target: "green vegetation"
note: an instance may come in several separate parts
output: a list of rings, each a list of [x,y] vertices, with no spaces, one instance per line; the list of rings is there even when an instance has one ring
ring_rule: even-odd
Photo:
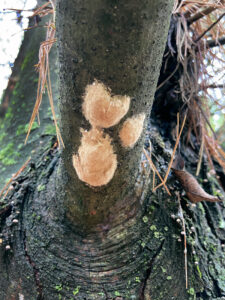
[[[148,221],[148,217],[146,216],[145,215],[142,219],[144,223],[147,223]]]
[[[78,286],[73,290],[73,294],[74,296],[78,294],[80,289],[80,286]]]
[[[38,185],[37,189],[38,191],[39,192],[44,190],[45,189],[45,185]]]
[[[56,130],[54,125],[48,124],[45,128],[43,134],[46,135],[56,135]]]
[[[0,160],[2,164],[7,165],[12,165],[16,163],[16,158],[21,155],[20,154],[14,150],[14,146],[13,143],[8,143],[7,146],[0,151]]]
[[[17,136],[23,134],[27,133],[29,127],[29,123],[25,125],[19,125],[17,129],[16,134]],[[33,130],[39,127],[39,124],[35,121],[32,126],[31,130]]]
[[[56,285],[55,288],[57,291],[61,291],[62,289],[62,284],[58,284],[60,285]]]
[[[24,59],[24,60],[21,66],[21,70],[23,71],[29,63],[30,62],[31,62],[34,57],[35,53],[35,51],[33,50],[29,52],[28,52]]]

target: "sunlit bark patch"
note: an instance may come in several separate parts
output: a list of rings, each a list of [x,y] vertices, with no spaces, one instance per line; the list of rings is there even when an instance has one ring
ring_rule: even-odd
[[[79,147],[77,155],[73,155],[73,165],[80,180],[81,180],[92,186],[99,186],[106,185],[112,178],[116,169],[117,165],[117,157],[113,150],[110,137],[101,130],[95,129],[97,128],[93,128],[89,131],[82,130],[81,146]]]
[[[93,127],[96,126],[103,128],[108,128],[117,124],[127,112],[129,108],[130,104],[130,97],[126,96],[116,95],[111,97],[110,91],[101,82],[96,81],[92,84],[87,86],[85,92],[83,106],[83,113],[85,117],[90,123]]]
[[[139,114],[127,119],[123,124],[122,128],[119,133],[119,136],[123,147],[127,147],[132,148],[138,140],[142,132],[144,123],[145,115],[144,113],[140,114]]]

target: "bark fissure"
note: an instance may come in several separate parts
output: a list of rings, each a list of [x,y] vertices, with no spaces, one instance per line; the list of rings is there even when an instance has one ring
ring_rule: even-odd
[[[145,300],[145,291],[148,279],[149,279],[152,271],[153,265],[157,257],[160,253],[163,247],[165,240],[163,240],[160,245],[151,259],[149,263],[149,267],[148,268],[146,271],[146,272],[143,283],[142,284],[140,292],[140,298],[138,299],[142,300]],[[147,247],[145,248],[149,250],[150,251],[152,250],[147,248],[149,247]]]
[[[209,209],[206,203],[202,204],[204,205],[205,215],[207,223],[212,232],[212,233],[216,239],[218,239],[223,243],[225,242],[225,238],[224,240],[221,236],[219,236],[216,229],[216,225],[215,225],[210,213]]]
[[[26,232],[27,231],[23,230],[23,241],[24,251],[26,259],[31,266],[33,270],[33,273],[36,285],[38,296],[37,295],[37,300],[42,300],[44,299],[43,294],[43,287],[41,282],[40,279],[39,271],[36,265],[32,259],[28,252],[26,241]]]

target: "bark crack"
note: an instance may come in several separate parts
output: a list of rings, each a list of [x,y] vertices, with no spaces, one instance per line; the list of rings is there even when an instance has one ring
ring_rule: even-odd
[[[37,289],[37,291],[38,295],[37,300],[42,300],[44,299],[43,294],[43,287],[40,281],[39,271],[34,262],[31,258],[29,254],[28,254],[26,242],[26,233],[24,230],[23,234],[24,233],[23,245],[24,245],[25,256],[27,260],[31,266],[33,270],[34,278]]]
[[[208,225],[211,230],[211,231],[215,238],[220,240],[223,244],[225,241],[225,240],[221,239],[220,235],[219,237],[216,230],[212,219],[210,214],[209,209],[205,203],[203,204],[204,206],[206,220]]]
[[[151,274],[153,267],[153,265],[157,257],[160,253],[163,247],[165,240],[163,240],[160,245],[151,259],[149,263],[149,266],[147,270],[146,271],[145,277],[143,282],[141,286],[141,288],[139,300],[144,300],[145,298],[145,291],[147,284],[147,282]]]
[[[23,222],[23,214],[21,213],[21,241],[23,244],[24,251],[25,257],[28,262],[31,266],[33,270],[35,284],[36,286],[38,297],[37,295],[37,300],[42,300],[44,299],[43,294],[43,287],[40,281],[39,271],[34,262],[29,254],[27,249],[26,236],[26,230],[24,229]],[[31,188],[29,184],[28,182],[24,189],[24,198],[21,204],[21,212],[23,212],[25,204],[30,194],[29,191]]]

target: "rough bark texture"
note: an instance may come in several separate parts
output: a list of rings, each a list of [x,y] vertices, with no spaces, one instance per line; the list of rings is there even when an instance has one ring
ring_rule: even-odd
[[[61,299],[92,300],[96,299],[185,300],[216,300],[225,297],[224,279],[225,275],[223,258],[225,241],[224,220],[224,203],[199,203],[193,208],[183,196],[181,202],[186,224],[188,260],[188,289],[185,288],[184,253],[181,222],[178,201],[174,191],[182,193],[182,188],[172,175],[167,183],[173,195],[169,197],[163,188],[152,193],[153,173],[147,176],[148,168],[139,170],[137,175],[139,152],[144,139],[130,152],[126,152],[119,147],[116,130],[107,131],[113,136],[121,168],[109,186],[92,190],[79,181],[71,165],[71,154],[76,152],[80,142],[79,127],[89,128],[81,113],[81,98],[85,85],[95,78],[101,80],[111,88],[114,93],[127,94],[134,97],[129,115],[149,109],[151,104],[157,77],[157,61],[144,63],[146,58],[156,60],[152,48],[157,52],[157,27],[162,26],[161,17],[166,17],[165,10],[157,15],[160,21],[155,20],[154,8],[166,9],[163,3],[168,1],[142,1],[138,7],[135,0],[125,4],[118,1],[75,1],[77,7],[72,10],[73,1],[59,1],[59,7],[63,17],[67,16],[68,21],[58,19],[61,26],[58,32],[71,35],[71,41],[60,46],[61,64],[60,76],[63,82],[61,104],[63,136],[66,146],[63,155],[54,147],[54,139],[38,148],[26,170],[15,181],[6,199],[0,202],[0,299],[6,300],[10,299],[49,300]],[[147,129],[147,136],[152,142],[152,157],[161,175],[166,171],[174,142],[171,132],[173,130],[176,111],[183,104],[173,91],[177,89],[178,72],[156,94],[151,123]],[[180,150],[185,159],[188,170],[192,172],[196,166],[197,156],[193,149],[182,142]],[[130,40],[130,31],[135,39],[143,43],[125,51],[127,63],[123,62],[119,71],[129,77],[118,75],[114,63],[123,59],[121,46],[125,47]],[[163,64],[159,85],[170,73],[174,65],[172,57],[166,72]],[[93,41],[92,34],[96,30],[96,52],[87,45],[87,41]],[[142,41],[142,33],[151,32],[156,40],[154,45],[151,39]],[[206,178],[207,166],[203,163],[201,178]],[[151,25],[150,19],[154,17],[155,30],[143,27]],[[149,6],[152,2],[151,12],[144,14],[145,5]],[[121,25],[122,21],[131,25],[131,30]],[[207,183],[209,193],[215,183]],[[103,45],[107,45],[110,51],[105,53]],[[112,44],[112,35],[119,44]],[[98,27],[93,27],[94,22],[100,22]],[[69,24],[72,31],[65,31]],[[138,51],[146,51],[143,57]],[[135,171],[131,172],[136,159]],[[114,10],[121,12],[113,16]],[[127,20],[127,13],[133,22]],[[124,39],[120,39],[120,34],[125,35]],[[100,30],[102,30],[102,42],[100,38]],[[133,51],[134,61],[130,61]],[[152,86],[147,83],[152,78]],[[86,8],[87,2],[91,7]]]
[[[63,139],[66,146],[63,152],[63,178],[60,182],[65,182],[65,177],[68,177],[67,200],[65,202],[71,222],[84,228],[80,230],[94,230],[94,225],[104,222],[108,222],[110,209],[115,206],[119,199],[131,198],[135,184],[139,167],[140,155],[143,144],[143,135],[139,143],[130,151],[121,147],[118,137],[119,125],[105,131],[113,137],[113,146],[117,155],[118,167],[112,181],[104,187],[97,189],[92,189],[79,180],[71,163],[72,155],[77,152],[81,140],[80,128],[89,128],[90,126],[82,114],[82,98],[86,85],[91,83],[96,79],[102,81],[114,94],[129,95],[132,99],[129,112],[123,119],[134,114],[143,112],[149,116],[159,72],[167,34],[172,1],[128,1],[130,2],[96,0],[90,1],[58,1],[58,7],[57,24],[59,43],[60,84],[61,102],[60,107]],[[90,214],[94,210],[96,215]]]

